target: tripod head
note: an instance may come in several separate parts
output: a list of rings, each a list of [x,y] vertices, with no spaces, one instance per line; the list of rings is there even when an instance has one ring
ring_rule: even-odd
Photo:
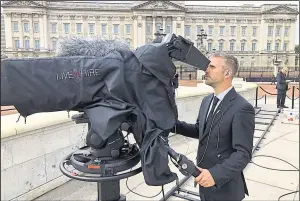
[[[87,123],[88,125],[88,132],[86,136],[86,141],[87,147],[85,147],[84,151],[75,152],[71,158],[71,162],[74,167],[79,170],[86,173],[92,173],[101,174],[105,176],[111,176],[121,171],[127,170],[131,168],[139,162],[140,158],[138,154],[139,150],[137,144],[130,144],[129,139],[127,138],[130,133],[132,133],[132,127],[129,122],[123,122],[121,125],[108,139],[104,140],[95,132],[91,130],[89,118],[85,113],[80,113],[82,114],[73,115],[72,119],[76,124]],[[103,166],[103,162],[105,164],[110,164],[111,166],[109,170]],[[123,132],[128,133],[124,136]],[[98,162],[101,161],[102,165]],[[133,158],[129,156],[134,156]]]

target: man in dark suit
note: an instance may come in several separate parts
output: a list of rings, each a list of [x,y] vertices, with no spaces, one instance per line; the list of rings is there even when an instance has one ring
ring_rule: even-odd
[[[232,80],[238,69],[238,61],[234,56],[216,54],[210,57],[210,63],[206,71],[206,84],[210,86],[214,89],[214,94],[209,95],[204,98],[201,104],[198,117],[195,124],[191,124],[181,121],[177,121],[176,126],[173,130],[177,133],[189,137],[199,139],[197,158],[197,164],[201,173],[195,180],[199,185],[200,197],[202,201],[207,200],[211,201],[216,200],[242,200],[248,192],[243,173],[243,170],[250,161],[252,156],[253,140],[255,125],[255,112],[253,106],[240,95],[235,90],[232,85]]]
[[[288,72],[288,68],[284,67],[281,71],[279,71],[276,78],[277,84],[276,86],[277,90],[277,108],[288,108],[285,104],[286,92],[288,88],[288,84],[286,80],[286,76]]]

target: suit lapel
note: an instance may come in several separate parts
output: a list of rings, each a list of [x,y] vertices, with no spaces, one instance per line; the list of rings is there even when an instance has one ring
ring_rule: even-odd
[[[214,96],[212,95],[214,94],[210,95],[207,99],[203,104],[203,114],[205,115],[198,114],[200,115],[199,122],[200,127],[201,125],[200,137],[200,139],[204,132],[204,126],[208,112],[210,104]]]
[[[221,117],[225,115],[225,114],[233,104],[232,100],[234,100],[236,96],[236,92],[234,88],[232,88],[226,95],[223,100],[219,105],[215,111],[216,111],[214,115],[215,115],[215,117],[212,123],[211,131],[215,126],[218,126],[218,124],[221,119]],[[205,130],[202,136],[201,135],[199,140],[202,141],[209,133],[210,128],[209,130],[209,128]],[[207,114],[207,111],[205,111],[205,114]],[[209,105],[210,101],[208,104]],[[210,99],[211,101],[211,98]],[[209,109],[209,106],[208,107]],[[205,121],[205,118],[204,119]]]

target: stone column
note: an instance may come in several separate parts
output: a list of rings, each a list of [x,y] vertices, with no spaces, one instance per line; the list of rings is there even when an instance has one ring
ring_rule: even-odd
[[[142,34],[142,25],[141,20],[142,22],[142,16],[138,16],[137,21],[137,31],[138,29],[137,37],[138,35],[137,39],[138,37],[137,41],[138,41],[137,45],[138,47],[141,46],[142,42],[143,35]]]
[[[177,17],[172,16],[172,32],[177,35],[177,25],[176,21]]]
[[[83,30],[83,36],[88,36],[89,30],[88,21],[88,17],[89,16],[85,15],[81,17],[83,17],[83,28],[82,26]]]
[[[259,40],[259,51],[261,51],[265,49],[266,51],[267,41],[267,34],[265,33],[268,33],[268,24],[267,24],[265,19],[261,19],[261,23],[259,29],[259,35],[260,33]],[[265,64],[261,63],[258,65],[261,66]]]
[[[196,45],[197,37],[197,31],[196,22],[196,18],[192,18],[191,34],[191,40],[195,42]]]
[[[141,45],[147,44],[146,43],[146,16],[142,16],[142,26],[141,30],[142,28],[142,33],[141,38],[142,36],[142,42],[141,40],[142,44]]]
[[[288,34],[289,38],[288,36],[289,39],[288,48],[290,51],[294,51],[296,36],[296,19],[292,19],[290,22],[290,28]]]
[[[43,17],[43,14],[39,14],[39,31],[40,39],[39,37],[40,43],[40,51],[44,51],[46,49],[45,44],[45,40],[47,40],[46,36],[45,35],[47,32],[47,30],[45,30],[44,26],[46,26],[46,22],[45,24]]]
[[[112,20],[112,16],[110,16],[106,19],[108,19],[107,29],[108,28],[107,36],[112,36],[113,34],[113,29]]]
[[[161,17],[163,18],[163,22],[162,26],[164,34],[166,31],[166,16]]]
[[[125,37],[125,23],[124,25],[125,16],[120,16],[120,37],[123,38]]]
[[[71,21],[70,26],[70,34],[71,34],[74,35],[72,34],[76,35],[76,26],[75,15],[71,15],[70,18]]]
[[[29,43],[30,45],[30,49],[35,49],[35,44],[34,40],[35,42],[34,36],[33,21],[33,14],[28,14],[29,16],[29,26],[28,24],[29,31],[30,43]]]
[[[185,24],[184,19],[185,21],[184,17],[179,17],[180,27],[178,35],[180,35],[184,37],[184,33],[185,29],[184,31]]]
[[[102,16],[95,16],[95,20],[96,18],[95,23],[95,35],[99,35],[100,36],[101,35],[102,37],[102,26],[100,22],[100,17]]]
[[[58,36],[63,36],[63,32],[64,32],[63,28],[62,19],[63,15],[59,15],[57,16],[58,20],[57,28]]]
[[[133,21],[133,25],[134,37],[133,35],[134,41],[133,41],[134,43],[133,45],[135,49],[136,48],[138,47],[138,27],[137,16],[134,16],[132,17]]]
[[[48,17],[50,16],[45,13],[43,16],[44,26],[43,24],[44,32],[44,39],[45,37],[44,46],[45,50],[49,50],[50,49],[49,46],[49,39],[50,41],[49,34],[49,29],[50,31],[49,26]]]
[[[272,41],[274,41],[274,42],[271,47],[271,51],[272,50],[274,49],[275,51],[276,43],[277,43],[276,36],[276,28],[277,24],[275,18],[274,21],[273,28],[274,26],[273,31],[273,35],[272,39],[273,37]],[[278,48],[279,50],[279,47]]]
[[[6,16],[4,17],[5,29],[5,36],[6,48],[8,49],[12,49],[14,46],[12,39],[12,31],[13,31],[12,27],[11,16],[13,14],[9,13],[6,13]],[[19,22],[18,25],[19,31],[21,27],[20,28],[21,24]],[[23,39],[19,38],[20,42],[20,46],[21,44],[21,40]]]
[[[156,31],[154,30],[156,29],[155,22],[156,21],[155,18],[157,17],[153,16],[152,19],[153,19],[152,32],[152,36],[154,40],[155,38],[155,36],[154,35]]]
[[[22,22],[22,17],[21,13],[18,13],[18,18],[17,16],[18,20],[18,22],[19,28],[18,26],[19,30],[19,45],[21,48],[25,48],[24,41],[24,28]]]

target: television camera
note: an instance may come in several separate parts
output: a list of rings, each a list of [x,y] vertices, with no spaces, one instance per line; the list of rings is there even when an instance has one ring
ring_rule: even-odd
[[[177,110],[174,93],[175,89],[174,84],[175,67],[172,60],[180,61],[193,66],[198,69],[205,71],[209,61],[199,50],[194,47],[193,42],[174,34],[168,34],[163,38],[161,43],[141,46],[134,51],[129,50],[123,43],[102,40],[90,41],[78,38],[62,41],[61,51],[56,58],[18,59],[1,59],[1,106],[14,105],[21,115],[26,116],[40,112],[49,112],[67,110],[79,111],[79,114],[72,116],[72,120],[78,124],[83,123],[88,124],[88,132],[86,136],[86,146],[65,157],[60,164],[60,169],[64,175],[81,181],[97,182],[98,200],[126,200],[125,196],[120,194],[120,180],[137,174],[143,171],[145,180],[148,185],[162,185],[175,180],[177,176],[169,170],[167,160],[169,155],[173,159],[172,161],[179,169],[182,174],[198,176],[200,172],[193,162],[183,155],[175,152],[168,144],[168,135],[177,118]],[[133,133],[136,143],[131,143],[128,136]],[[74,167],[78,172],[70,171],[70,166]],[[131,170],[141,162],[141,167]],[[33,90],[36,84],[39,90]],[[60,90],[56,97],[52,95]],[[143,89],[139,88],[139,84],[145,87]],[[39,79],[42,75],[46,79]]]

